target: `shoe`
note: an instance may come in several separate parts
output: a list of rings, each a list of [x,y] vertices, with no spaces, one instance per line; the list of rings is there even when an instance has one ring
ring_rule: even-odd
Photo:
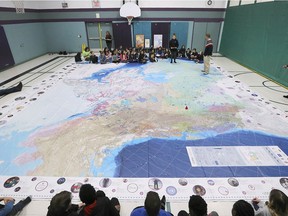
[[[21,81],[16,87],[17,91],[21,91],[23,87],[23,85]]]
[[[288,95],[285,95],[282,97],[287,98],[288,98]]]
[[[205,70],[201,70],[201,72],[205,72]]]
[[[210,74],[207,72],[202,73],[205,75],[206,75]]]
[[[172,64],[174,62],[171,61],[170,63]]]
[[[174,62],[175,63],[177,63],[175,59]]]
[[[165,210],[166,199],[165,195],[163,195],[160,202],[161,204],[161,209],[164,210]]]
[[[24,205],[25,205],[29,204],[32,200],[32,196],[31,195],[27,197],[23,200]]]

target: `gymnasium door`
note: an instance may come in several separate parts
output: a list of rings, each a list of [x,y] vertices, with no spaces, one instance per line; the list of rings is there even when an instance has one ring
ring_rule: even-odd
[[[154,34],[161,34],[163,35],[163,39],[162,41],[163,47],[167,48],[169,47],[170,35],[170,29],[171,23],[169,22],[154,22],[156,23],[151,23],[152,40],[152,44],[153,42]]]
[[[0,28],[0,70],[2,70],[6,68],[7,67],[11,66],[15,64],[13,56],[11,51],[10,48],[5,32],[3,27],[1,25]]]
[[[192,41],[192,47],[197,49],[199,51],[204,51],[205,45],[206,45],[205,36],[206,33],[210,33],[211,34],[211,38],[213,42],[213,51],[214,53],[217,52],[218,43],[220,32],[221,26],[221,22],[208,22],[210,23],[202,22],[195,22],[194,25],[194,29]]]
[[[88,46],[92,49],[103,49],[107,46],[106,45],[105,39],[106,31],[109,31],[112,36],[112,47],[114,47],[114,41],[112,27],[112,23],[98,23],[94,22],[92,23],[86,23],[86,27],[88,40]]]
[[[118,48],[121,46],[124,48],[128,48],[132,47],[132,40],[131,29],[131,25],[127,25],[129,24],[126,22],[122,23],[114,23],[112,24],[113,28],[114,39],[115,43],[115,47]]]

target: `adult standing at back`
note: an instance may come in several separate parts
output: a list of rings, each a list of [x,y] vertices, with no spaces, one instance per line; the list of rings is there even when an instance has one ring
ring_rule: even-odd
[[[209,74],[210,70],[210,62],[213,50],[213,43],[211,37],[212,36],[208,33],[207,32],[205,36],[206,44],[204,54],[204,70],[201,72],[204,72],[205,75]]]
[[[109,50],[111,51],[112,43],[112,37],[109,31],[106,31],[106,35],[105,38],[106,44]]]
[[[172,61],[173,59],[175,64],[176,62],[176,60],[178,52],[179,43],[176,37],[176,36],[175,32],[172,37],[172,38],[169,43],[169,47],[171,51],[171,62],[169,63],[173,63],[173,61]]]

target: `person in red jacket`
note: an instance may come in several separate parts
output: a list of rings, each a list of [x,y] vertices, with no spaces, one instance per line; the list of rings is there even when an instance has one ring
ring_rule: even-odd
[[[210,70],[210,60],[212,55],[213,49],[213,43],[211,37],[212,36],[208,33],[206,33],[205,38],[207,42],[205,47],[204,54],[204,70],[201,72],[204,72],[205,75],[209,74]]]

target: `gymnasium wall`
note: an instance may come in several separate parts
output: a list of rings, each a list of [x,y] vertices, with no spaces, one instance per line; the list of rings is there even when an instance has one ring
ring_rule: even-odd
[[[45,38],[49,52],[57,52],[62,51],[73,52],[77,52],[81,51],[83,43],[87,44],[86,30],[84,22],[45,22],[44,24],[43,22],[43,27],[45,35]],[[82,35],[79,38],[78,35]]]
[[[26,24],[3,25],[13,57],[14,57],[15,65],[29,60],[47,53],[48,50],[45,38],[44,29],[42,23],[24,23]]]
[[[127,23],[126,19],[120,17],[118,8],[55,9],[25,9],[25,14],[15,14],[15,8],[0,8],[0,25],[4,26],[9,38],[9,42],[16,64],[26,61],[49,52],[57,52],[64,50],[71,52],[76,52],[80,50],[82,43],[88,44],[88,39],[86,29],[86,23],[102,23],[123,22]],[[205,43],[204,35],[208,30],[212,35],[213,41],[217,44],[220,32],[220,27],[225,15],[225,8],[143,8],[141,17],[133,20],[133,37],[135,42],[135,34],[143,34],[151,40],[151,23],[156,22],[169,22],[171,26],[171,34],[175,32],[178,38],[180,46],[185,45],[186,47],[195,48],[202,51]],[[31,50],[31,40],[35,44]],[[218,50],[216,45],[213,52]],[[97,13],[101,18],[96,18]],[[23,39],[23,34],[28,36]]]
[[[283,64],[288,64],[287,49],[288,51],[288,30],[287,26],[288,14],[288,1],[277,1],[258,4],[254,4],[232,7],[227,9],[220,49],[220,53],[238,62],[243,65],[248,67],[288,87],[288,71],[282,68]]]

